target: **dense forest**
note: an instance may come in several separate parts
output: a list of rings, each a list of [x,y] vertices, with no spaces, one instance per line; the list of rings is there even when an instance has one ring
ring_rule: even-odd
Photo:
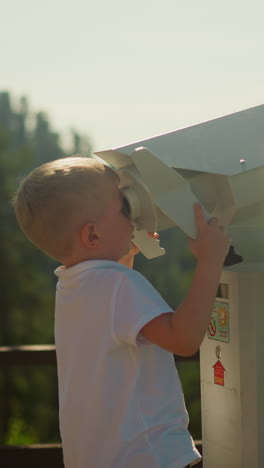
[[[32,113],[27,98],[23,97],[15,101],[8,92],[0,92],[0,247],[1,267],[0,271],[1,287],[0,346],[43,344],[54,344],[53,330],[54,296],[56,280],[53,271],[57,264],[30,244],[18,227],[12,206],[11,200],[20,179],[36,166],[48,161],[73,154],[90,157],[92,152],[90,140],[73,129],[66,147],[63,143],[61,135],[53,130],[48,117],[42,112]],[[59,441],[56,368],[47,366],[41,367],[34,366],[28,367],[18,366],[0,369],[0,444],[46,443]],[[148,278],[172,307],[176,307],[182,299],[190,282],[194,261],[188,251],[185,237],[178,229],[172,229],[160,234],[161,245],[166,248],[167,254],[162,257],[148,261],[140,254],[135,257],[135,268]],[[195,439],[200,437],[199,367],[197,363],[183,363],[179,368],[190,416],[190,428]]]

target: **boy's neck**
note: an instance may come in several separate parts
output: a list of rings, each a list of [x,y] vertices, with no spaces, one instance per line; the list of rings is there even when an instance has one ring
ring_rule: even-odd
[[[72,258],[68,258],[64,260],[60,261],[66,269],[74,266],[85,261],[94,260],[99,260],[114,261],[118,263],[128,267],[129,268],[133,268],[134,259],[134,255],[139,251],[135,252],[132,247],[129,253],[125,255],[121,258],[118,260],[110,258],[106,258],[102,256],[93,256],[89,255]]]

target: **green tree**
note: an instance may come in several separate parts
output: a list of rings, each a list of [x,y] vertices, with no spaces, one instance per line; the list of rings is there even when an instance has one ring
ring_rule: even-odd
[[[42,112],[32,117],[26,97],[22,97],[15,107],[8,92],[1,92],[0,97],[0,256],[1,260],[0,279],[1,283],[0,296],[1,302],[0,325],[0,346],[53,343],[55,277],[53,273],[56,264],[31,244],[20,230],[10,201],[18,185],[18,180],[29,172],[35,166],[50,159],[66,156],[66,150],[60,145],[60,136],[52,130],[47,117]],[[45,367],[41,368],[32,367],[26,368],[22,367],[1,369],[0,376],[0,391],[3,396],[0,400],[0,438],[7,443],[18,443],[26,440],[48,442],[58,439],[57,390],[56,368]],[[30,115],[31,127],[27,125]]]
[[[43,112],[39,112],[36,116],[35,123],[32,136],[32,141],[34,156],[34,165],[37,166],[45,162],[49,161],[66,156],[66,154],[62,148],[60,144],[60,138],[59,134],[50,130],[50,125],[48,120],[46,116]]]
[[[18,227],[10,199],[15,190],[17,174],[21,171],[31,162],[32,154],[26,147],[11,157],[10,151],[9,138],[3,134],[0,137],[0,251],[1,264],[0,275],[1,288],[0,293],[1,307],[0,342],[1,346],[28,344],[53,343],[54,280],[51,274],[55,264],[30,244]],[[2,437],[10,430],[14,432],[14,428],[19,427],[18,422],[22,418],[27,419],[32,411],[33,403],[39,395],[38,388],[54,400],[53,394],[56,389],[56,380],[52,383],[43,381],[40,371],[26,370],[27,376],[19,369],[2,369],[2,377],[0,385],[4,398],[1,399],[0,409],[2,414],[0,426]],[[35,405],[35,412],[39,413],[40,405]],[[39,428],[44,423],[39,419]],[[50,274],[46,274],[45,270],[49,270]],[[31,397],[24,398],[26,394]],[[32,413],[30,419],[34,419]]]
[[[71,132],[72,138],[72,149],[71,153],[74,154],[79,154],[83,156],[91,157],[92,155],[92,146],[90,141],[88,137],[83,135],[82,135],[74,129],[73,128]]]
[[[2,131],[11,132],[12,124],[12,118],[13,116],[11,108],[10,97],[8,92],[1,92],[0,95],[0,127]]]

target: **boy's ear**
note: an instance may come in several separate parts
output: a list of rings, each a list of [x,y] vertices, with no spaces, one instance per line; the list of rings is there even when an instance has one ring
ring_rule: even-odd
[[[81,228],[80,233],[80,239],[83,245],[86,247],[90,248],[94,248],[98,246],[99,241],[99,237],[97,234],[96,229],[96,225],[94,224],[86,224]]]

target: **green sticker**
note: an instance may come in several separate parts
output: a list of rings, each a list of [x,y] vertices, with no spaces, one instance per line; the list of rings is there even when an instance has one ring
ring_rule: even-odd
[[[229,323],[229,304],[225,302],[216,301],[214,307],[213,311],[211,315],[209,324],[207,332],[207,336],[208,338],[224,342],[230,342]]]

